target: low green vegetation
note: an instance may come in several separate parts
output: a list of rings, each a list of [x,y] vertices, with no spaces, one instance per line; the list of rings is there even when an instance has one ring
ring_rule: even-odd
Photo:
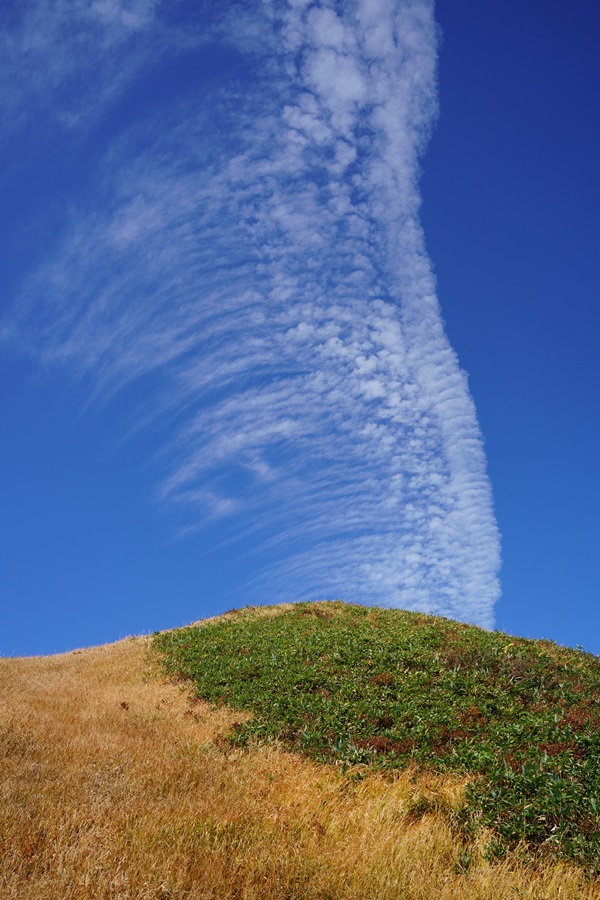
[[[467,788],[463,807],[453,821],[467,843],[484,825],[493,835],[487,851],[497,857],[518,846],[526,858],[542,854],[572,858],[595,874],[600,871],[600,658],[548,642],[520,639],[434,616],[331,602],[295,605],[291,610],[262,616],[247,610],[208,623],[155,635],[154,642],[171,677],[192,681],[198,697],[253,713],[252,719],[238,727],[232,741],[244,744],[252,739],[277,740],[289,748],[322,761],[390,770],[412,763],[441,772],[457,772],[474,776]]]

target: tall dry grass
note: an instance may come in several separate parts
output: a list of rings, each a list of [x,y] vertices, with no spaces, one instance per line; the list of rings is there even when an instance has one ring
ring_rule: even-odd
[[[271,747],[234,752],[223,738],[239,715],[190,701],[181,689],[150,672],[148,639],[140,638],[89,650],[46,658],[0,659],[0,897],[52,900],[66,898],[301,898],[396,898],[400,900],[541,898],[600,899],[600,886],[588,883],[576,869],[563,865],[534,870],[511,860],[492,867],[477,857],[466,872],[460,870],[460,852],[442,817],[434,811],[457,803],[463,786],[459,780],[403,773],[392,782],[374,774],[358,779]],[[424,804],[432,811],[419,816]]]

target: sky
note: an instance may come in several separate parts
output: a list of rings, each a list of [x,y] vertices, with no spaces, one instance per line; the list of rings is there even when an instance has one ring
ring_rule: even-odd
[[[460,0],[288,0],[215,4],[150,0],[62,0],[50,6],[36,1],[1,7],[0,251],[3,276],[0,298],[0,655],[46,654],[171,627],[248,604],[329,598],[415,609],[600,652],[597,552],[599,536],[597,303],[598,108],[597,7],[587,0],[570,4]]]

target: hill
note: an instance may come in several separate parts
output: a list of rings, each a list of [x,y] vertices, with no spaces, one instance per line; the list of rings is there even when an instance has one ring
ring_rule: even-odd
[[[600,883],[594,875],[595,793],[594,693],[599,666],[597,658],[546,643],[523,641],[432,617],[332,603],[238,611],[191,628],[47,658],[0,659],[0,896],[10,898],[261,898],[508,898],[600,898]],[[540,822],[522,845],[515,843],[514,822],[529,822],[528,801],[521,807],[522,771],[548,804],[543,785],[575,784],[573,795],[551,811],[550,835],[560,832],[560,842],[541,838]],[[496,770],[488,758],[503,759],[506,782],[490,788]],[[537,783],[527,767],[539,761]]]

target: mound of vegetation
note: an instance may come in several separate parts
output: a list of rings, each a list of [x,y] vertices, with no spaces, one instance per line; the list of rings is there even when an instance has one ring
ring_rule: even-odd
[[[518,845],[528,857],[543,853],[570,858],[597,874],[600,870],[600,660],[595,655],[560,647],[551,642],[520,639],[437,617],[402,611],[335,603],[296,604],[291,610],[261,616],[248,611],[203,624],[153,636],[170,676],[191,681],[198,697],[253,713],[252,719],[238,726],[232,740],[243,745],[252,739],[274,740],[321,761],[393,770],[411,763],[440,772],[457,772],[472,776],[454,824],[468,840],[484,825],[493,834],[488,853],[497,856]]]

